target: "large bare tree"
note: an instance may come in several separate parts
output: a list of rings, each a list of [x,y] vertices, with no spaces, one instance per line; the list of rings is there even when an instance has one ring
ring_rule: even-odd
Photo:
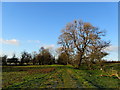
[[[104,37],[105,35],[104,31],[99,30],[99,28],[92,26],[90,23],[84,22],[81,20],[76,20],[72,22],[67,24],[65,28],[62,30],[62,34],[59,36],[59,40],[58,43],[60,44],[64,51],[66,51],[68,54],[68,52],[71,53],[69,52],[74,51],[74,53],[79,54],[79,58],[78,69],[81,65],[81,64],[85,57],[87,57],[87,55],[94,51],[96,47],[97,49],[99,46],[100,50],[97,51],[101,51],[102,49],[107,47],[108,45],[109,47],[109,42],[103,41],[102,39],[103,35]]]

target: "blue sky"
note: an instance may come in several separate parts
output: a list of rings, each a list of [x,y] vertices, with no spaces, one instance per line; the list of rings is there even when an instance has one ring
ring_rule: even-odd
[[[38,51],[41,46],[50,47],[54,47],[54,48],[58,47],[57,43],[59,35],[61,34],[60,32],[62,28],[64,28],[67,23],[72,21],[76,19],[81,19],[85,22],[89,22],[93,25],[98,27],[102,30],[106,30],[107,31],[106,35],[105,40],[110,40],[111,42],[111,46],[109,51],[110,55],[106,57],[110,60],[117,60],[118,55],[117,51],[118,43],[118,3],[116,2],[103,2],[105,3],[99,2],[84,2],[86,3],[80,2],[72,3],[66,2],[67,3],[58,2],[60,3],[48,2],[50,3],[39,2],[33,3],[35,2],[19,2],[15,3],[5,2],[7,3],[2,3],[2,31],[1,44],[3,44],[3,54],[7,54],[10,56],[14,53],[15,53],[19,56],[22,51],[25,50],[29,52],[36,51]]]

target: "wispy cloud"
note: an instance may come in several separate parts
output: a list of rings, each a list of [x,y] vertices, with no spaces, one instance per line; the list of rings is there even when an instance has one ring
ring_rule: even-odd
[[[27,40],[28,43],[40,43],[40,41],[38,40]]]
[[[118,50],[118,46],[110,46],[105,49],[106,50],[110,52],[117,52]]]
[[[19,45],[19,40],[14,39],[8,40],[7,40],[0,38],[0,43],[3,44],[8,44],[15,45]]]

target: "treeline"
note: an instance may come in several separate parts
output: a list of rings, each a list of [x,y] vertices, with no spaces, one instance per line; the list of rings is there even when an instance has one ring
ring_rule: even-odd
[[[120,63],[120,61],[104,61],[104,63]]]
[[[74,21],[69,23],[62,29],[61,34],[58,39],[58,43],[60,46],[57,50],[58,58],[56,59],[52,55],[48,48],[47,50],[43,47],[40,49],[38,55],[37,53],[33,53],[32,56],[30,53],[24,52],[22,53],[20,61],[18,63],[18,59],[13,56],[13,58],[9,59],[5,59],[7,58],[6,56],[2,57],[2,61],[3,65],[6,65],[6,60],[7,62],[8,63],[13,61],[11,60],[13,60],[15,64],[19,63],[19,65],[27,64],[32,63],[33,65],[37,64],[42,65],[46,65],[55,64],[56,60],[57,61],[57,64],[61,64],[65,65],[70,64],[74,66],[75,68],[79,68],[83,65],[88,67],[89,69],[93,69],[95,68],[94,65],[99,66],[100,66],[100,69],[103,69],[104,65],[103,61],[104,62],[106,60],[102,59],[110,53],[108,53],[105,50],[105,48],[110,46],[110,41],[106,41],[102,38],[105,36],[105,31],[103,31],[96,27],[90,24],[91,23],[84,22],[80,20],[74,20]]]
[[[34,53],[29,53],[25,51],[24,50],[21,54],[21,57],[18,59],[15,55],[15,53],[12,58],[7,58],[7,55],[3,55],[5,56],[1,57],[2,65],[50,65],[55,63],[55,57],[52,57],[54,56],[50,53],[49,49],[45,49],[44,47],[41,47],[39,51],[39,53],[33,52]]]

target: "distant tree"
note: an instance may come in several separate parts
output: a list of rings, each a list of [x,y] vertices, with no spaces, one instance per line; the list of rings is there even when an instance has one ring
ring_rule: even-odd
[[[2,65],[7,65],[7,55],[5,55],[1,57]]]
[[[14,52],[12,59],[13,58],[17,57],[16,56]]]
[[[68,61],[68,55],[64,52],[62,53],[58,56],[58,64],[67,65]]]
[[[38,53],[34,52],[32,54],[32,62],[34,66],[37,62],[37,54]]]
[[[38,54],[37,54],[36,58],[37,62],[39,65],[43,65],[43,57],[40,53]]]
[[[18,59],[14,53],[12,59],[14,60],[12,61],[16,64],[14,65],[17,65]]]
[[[16,66],[18,62],[18,57],[17,59],[15,54],[14,53],[12,58],[8,58],[7,61],[7,62],[11,64],[12,63],[14,63]]]
[[[59,43],[64,49],[65,51],[66,49],[66,45],[68,50],[68,46],[73,48],[74,52],[78,54],[79,54],[78,67],[76,68],[79,68],[84,60],[86,60],[83,58],[87,57],[88,54],[91,53],[92,50],[93,52],[94,48],[90,48],[94,45],[96,46],[97,45],[102,48],[100,51],[100,53],[102,49],[108,46],[109,46],[110,42],[103,41],[102,38],[102,37],[106,35],[105,34],[104,32],[99,30],[99,28],[93,26],[89,23],[84,22],[80,20],[75,20],[74,22],[70,23],[69,22],[63,30],[62,29],[62,34],[61,33],[60,38],[62,35],[62,40],[61,39],[57,42],[62,41],[62,42],[63,43]],[[104,42],[105,45],[101,46],[103,45],[99,43]]]
[[[54,63],[54,59],[52,55],[49,51],[49,49],[45,49],[44,47],[41,47],[39,51],[39,55],[38,53],[37,57],[39,64],[39,65],[52,64]]]
[[[22,66],[25,62],[28,66],[29,61],[30,63],[31,58],[31,54],[27,53],[29,52],[23,51],[21,55],[21,64]]]

